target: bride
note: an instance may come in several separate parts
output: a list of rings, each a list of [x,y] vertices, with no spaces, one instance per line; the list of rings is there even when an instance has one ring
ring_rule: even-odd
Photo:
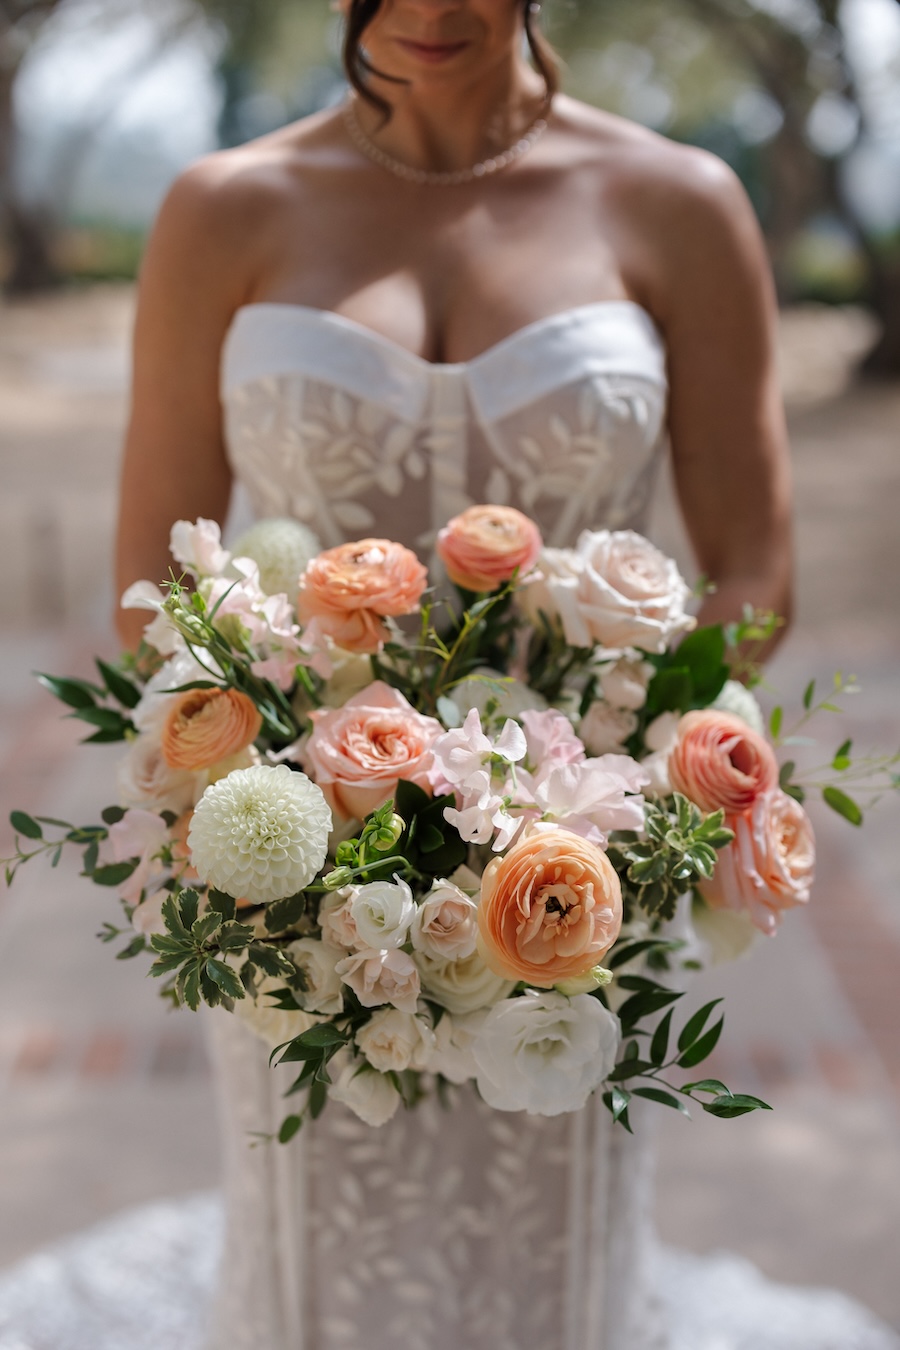
[[[180,178],[162,210],[143,268],[136,333],[133,408],[125,458],[118,554],[120,591],[137,578],[166,576],[168,531],[175,517],[224,519],[236,481],[260,516],[292,516],[312,526],[325,547],[365,533],[389,536],[428,554],[436,528],[474,501],[510,502],[537,520],[548,544],[570,545],[583,527],[641,528],[662,446],[669,441],[680,502],[700,570],[716,583],[701,612],[704,623],[737,616],[746,603],[786,615],[790,607],[789,459],[773,361],[774,297],[759,232],[741,187],[719,160],[559,95],[553,56],[539,29],[540,5],[519,0],[344,0],[349,101],[249,145],[207,158]],[[283,1081],[267,1067],[267,1046],[234,1017],[210,1016],[225,1140],[227,1236],[208,1350],[645,1350],[672,1345],[674,1311],[658,1299],[649,1230],[650,1186],[645,1124],[631,1140],[598,1104],[553,1120],[496,1113],[461,1091],[448,1109],[429,1104],[373,1132],[336,1102],[288,1146],[250,1146],[281,1121]],[[842,1305],[845,1322],[808,1301],[793,1331],[768,1323],[766,1339],[746,1339],[735,1307],[727,1346],[813,1350],[889,1347],[894,1339]],[[122,614],[122,637],[137,642],[138,616]]]

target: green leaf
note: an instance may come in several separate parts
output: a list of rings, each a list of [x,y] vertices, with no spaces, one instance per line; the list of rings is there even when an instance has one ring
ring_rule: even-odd
[[[285,1118],[278,1132],[278,1139],[280,1143],[285,1144],[289,1142],[298,1132],[302,1125],[302,1117],[295,1114]]]
[[[147,949],[146,941],[143,936],[139,935],[132,939],[128,945],[117,953],[117,960],[125,960],[130,959],[138,955]]]
[[[639,885],[646,885],[662,879],[667,869],[667,860],[663,854],[656,854],[650,858],[636,862],[629,869],[627,875],[629,880]]]
[[[197,1011],[200,1005],[201,997],[200,969],[199,964],[195,962],[184,972],[179,984],[179,989],[182,1000],[192,1011]]]
[[[300,893],[272,903],[266,907],[264,918],[266,930],[270,933],[280,933],[296,925],[302,918],[305,912],[306,902],[304,893]]]
[[[616,969],[620,966],[635,959],[640,955],[655,948],[670,950],[679,944],[655,939],[649,939],[633,943],[617,948],[611,957],[605,962],[609,969]]]
[[[133,709],[140,702],[142,695],[140,690],[120,672],[100,659],[96,658],[97,667],[109,693],[121,704],[128,709]]]
[[[10,823],[15,831],[27,838],[37,840],[43,838],[42,828],[36,820],[25,812],[18,810],[13,810],[10,814]]]
[[[133,874],[138,865],[138,859],[117,864],[113,864],[99,868],[93,871],[92,878],[95,884],[112,887],[119,886]]]
[[[690,1113],[684,1103],[674,1095],[661,1089],[650,1087],[635,1087],[633,1091],[633,1095],[647,1099],[677,1110],[690,1119]]]
[[[108,806],[101,811],[101,818],[105,824],[111,826],[117,823],[123,819],[125,815],[125,811],[122,807],[116,806]]]
[[[863,813],[857,803],[849,796],[838,788],[829,785],[823,789],[823,799],[831,809],[855,826],[860,826],[863,822]]]
[[[778,706],[772,710],[769,721],[769,727],[771,738],[777,741],[780,735],[781,729],[783,722],[783,710],[781,706]]]
[[[832,768],[838,771],[843,771],[850,767],[852,762],[851,756],[852,746],[852,739],[847,739],[839,748],[836,752],[832,762]]]
[[[186,935],[188,935],[198,917],[200,898],[198,892],[192,889],[187,889],[180,893],[178,901],[178,909],[180,920]]]
[[[198,919],[191,925],[191,933],[196,942],[202,946],[213,940],[221,927],[222,922],[221,915],[213,911]]]
[[[327,1100],[327,1084],[317,1077],[310,1087],[308,1102],[309,1111],[312,1119],[316,1119],[323,1113]]]
[[[611,1083],[618,1082],[635,1077],[643,1076],[652,1072],[657,1066],[649,1061],[632,1058],[623,1058],[610,1072],[606,1080]]]
[[[705,1079],[689,1083],[684,1085],[682,1090],[688,1092],[708,1092],[718,1095],[731,1096],[733,1095],[724,1083],[719,1080],[713,1079]]]
[[[804,692],[803,699],[803,707],[807,712],[811,708],[815,694],[816,682],[814,679],[809,682]]]
[[[223,921],[229,921],[234,920],[236,912],[236,903],[234,898],[211,887],[207,893],[207,904],[209,909],[220,915]]]
[[[693,697],[693,682],[689,671],[685,668],[659,670],[649,684],[647,703],[648,715],[653,716],[666,711],[688,711]]]
[[[117,729],[107,730],[99,730],[93,734],[82,739],[81,744],[111,744],[121,742],[127,739],[127,731],[131,728],[131,724],[122,722]]]
[[[132,723],[116,710],[107,708],[91,706],[87,708],[76,709],[68,716],[85,722],[106,732],[121,732],[132,728]]]
[[[239,1001],[245,997],[245,990],[237,973],[225,963],[214,958],[209,958],[205,964],[205,972],[228,997]]]
[[[719,1040],[724,1022],[723,1017],[707,1032],[697,1040],[678,1058],[678,1065],[683,1068],[692,1068],[708,1057],[712,1052]]]
[[[756,1110],[772,1110],[771,1106],[760,1099],[744,1094],[724,1095],[716,1098],[711,1102],[702,1104],[703,1110],[717,1117],[727,1119],[734,1118]]]
[[[254,940],[255,932],[253,927],[231,921],[225,923],[218,934],[217,943],[221,951],[238,951],[243,950]]]
[[[697,693],[707,695],[720,679],[724,668],[726,677],[728,673],[725,663],[726,643],[724,631],[719,624],[697,629],[682,640],[674,654],[674,660],[678,666],[688,668]],[[720,691],[721,684],[710,697],[714,699]]]
[[[624,1031],[630,1031],[638,1021],[664,1009],[682,997],[682,993],[673,991],[650,991],[631,995],[621,1007],[618,1014]]]
[[[683,1052],[690,1048],[702,1033],[714,1008],[724,1000],[717,998],[703,1006],[698,1012],[693,1015],[685,1025],[678,1039],[678,1049]]]
[[[613,1119],[617,1120],[627,1108],[630,1102],[632,1094],[627,1090],[614,1087],[611,1092]]]
[[[37,678],[39,683],[61,701],[72,708],[81,709],[93,707],[96,697],[102,697],[104,691],[83,680],[58,678],[44,673],[38,673]]]
[[[649,1054],[653,1064],[658,1066],[663,1064],[666,1058],[674,1009],[670,1009],[660,1022],[652,1038]]]
[[[312,1047],[324,1048],[346,1044],[348,1035],[340,1031],[332,1024],[326,1022],[311,1027],[298,1038],[301,1044]]]

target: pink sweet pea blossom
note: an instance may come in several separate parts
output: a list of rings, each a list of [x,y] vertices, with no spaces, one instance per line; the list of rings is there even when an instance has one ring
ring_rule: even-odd
[[[574,731],[567,717],[555,708],[544,711],[528,710],[521,714],[527,741],[528,759],[537,770],[543,772],[562,765],[580,763],[585,757],[585,747]]]
[[[541,812],[541,823],[564,828],[580,835],[601,847],[605,847],[609,832],[615,830],[641,830],[644,823],[643,799],[639,791],[649,780],[641,765],[627,756],[611,754],[551,769],[548,774],[536,776],[533,799]]]
[[[200,517],[195,524],[185,520],[178,521],[172,527],[170,535],[170,550],[176,561],[197,578],[219,576],[227,566],[231,557],[230,553],[221,546],[221,534],[219,524]]]
[[[100,864],[111,865],[139,858],[138,867],[121,887],[121,894],[126,903],[133,905],[139,904],[142,892],[152,880],[162,876],[164,866],[156,856],[169,840],[169,830],[161,816],[145,810],[133,809],[126,812],[122,819],[111,827],[107,838],[101,842],[98,855]]]

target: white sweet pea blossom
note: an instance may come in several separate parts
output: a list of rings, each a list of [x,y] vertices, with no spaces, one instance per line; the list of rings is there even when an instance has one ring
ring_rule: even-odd
[[[340,1050],[332,1059],[329,1065],[332,1081],[328,1096],[334,1101],[344,1104],[362,1121],[372,1127],[379,1127],[385,1124],[395,1115],[401,1104],[401,1097],[388,1076],[366,1066],[365,1060],[352,1057],[348,1051]]]
[[[479,1091],[488,1105],[503,1111],[523,1111],[537,1115],[552,1116],[580,1109],[613,1069],[620,1038],[619,1021],[594,998],[583,994],[569,1000],[558,992],[528,992],[520,997],[506,1000],[491,1009],[474,1041],[473,1053],[478,1068],[477,1079]]]
[[[417,908],[410,932],[411,941],[416,951],[437,959],[457,959],[469,956],[475,951],[477,936],[477,904],[450,881],[436,881],[429,893]]]
[[[182,519],[173,525],[170,534],[170,550],[174,558],[196,578],[218,576],[224,571],[231,559],[231,554],[222,547],[220,527],[216,522],[199,517],[196,524]]]
[[[586,747],[595,756],[620,751],[622,746],[638,727],[638,718],[634,712],[624,707],[616,707],[602,699],[591,704],[580,724],[579,731]]]
[[[364,1007],[375,1007],[390,1004],[404,1012],[416,1013],[421,986],[419,971],[410,956],[401,950],[394,948],[380,950],[366,949],[350,955],[337,964],[336,969],[339,976],[354,992]]]
[[[436,1044],[435,1033],[421,1017],[391,1007],[377,1011],[358,1031],[355,1038],[358,1048],[372,1067],[382,1072],[427,1069]]]
[[[379,881],[354,888],[348,909],[362,945],[372,949],[399,948],[406,942],[410,927],[416,915],[416,904],[409,886],[398,876],[393,882]]]
[[[503,799],[509,795],[508,768],[524,759],[527,752],[526,734],[514,720],[508,718],[496,740],[492,740],[485,734],[477,708],[468,713],[462,728],[449,731],[438,737],[432,746],[433,764],[428,777],[436,793],[455,792],[460,806],[445,808],[445,817],[467,842],[486,843],[499,831],[493,846],[497,851],[505,848],[521,827],[521,819],[508,814]],[[497,767],[502,771],[503,782],[495,782]]]
[[[122,609],[141,609],[154,612],[155,617],[143,630],[143,639],[163,656],[170,656],[185,649],[185,640],[174,626],[163,607],[165,596],[158,586],[151,582],[146,580],[133,583],[122,595],[120,603]]]

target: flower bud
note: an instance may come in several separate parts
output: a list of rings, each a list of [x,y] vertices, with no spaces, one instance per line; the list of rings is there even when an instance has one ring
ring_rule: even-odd
[[[395,846],[401,837],[406,827],[404,820],[394,812],[388,822],[381,826],[371,842],[372,848],[377,852],[387,852]]]
[[[568,997],[575,997],[579,995],[592,993],[596,989],[609,985],[613,978],[613,972],[599,965],[594,967],[583,975],[558,982],[555,986],[556,991]]]
[[[327,874],[323,879],[322,883],[326,890],[331,891],[335,891],[350,884],[353,879],[353,874],[352,869],[346,867],[342,867],[334,870]]]

